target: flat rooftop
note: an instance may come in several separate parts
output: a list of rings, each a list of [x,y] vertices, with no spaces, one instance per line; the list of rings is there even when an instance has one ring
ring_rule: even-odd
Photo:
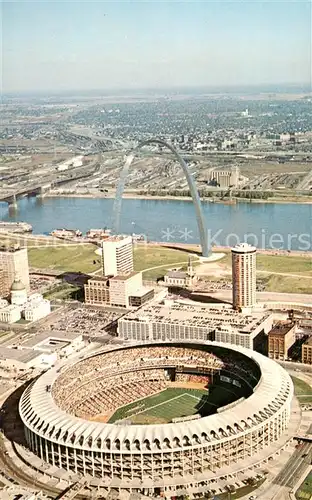
[[[111,278],[110,277],[110,281],[116,281],[114,280],[121,281],[125,281],[139,274],[140,274],[140,272],[134,271],[132,272],[127,274],[121,275],[117,275]]]
[[[268,335],[275,335],[284,336],[293,328],[295,324],[291,322],[287,322],[289,323],[278,323],[269,331]]]
[[[11,360],[18,361],[22,363],[26,363],[36,358],[42,354],[41,352],[32,350],[33,349],[17,349],[4,347],[0,347],[0,360]]]
[[[143,287],[140,288],[132,293],[131,294],[132,297],[142,297],[146,295],[148,293],[154,290],[153,288]]]
[[[97,282],[106,282],[110,279],[112,278],[112,274],[111,276],[95,276],[88,278],[88,284],[92,282],[92,283]]]
[[[174,303],[170,306],[166,305],[150,305],[144,306],[136,311],[130,312],[121,318],[119,321],[133,321],[149,323],[153,322],[164,323],[177,324],[189,326],[206,328],[213,327],[215,328],[227,326],[245,333],[249,333],[253,330],[272,314],[268,311],[246,315],[242,313],[227,308],[199,306]]]
[[[125,235],[111,235],[100,243],[104,244],[108,242],[117,242],[122,241],[126,239],[131,238],[131,236]]]
[[[21,343],[21,346],[27,348],[33,348],[41,346],[43,347],[52,346],[49,344],[49,340],[56,340],[60,342],[58,343],[63,343],[63,346],[75,340],[82,335],[80,333],[76,333],[72,331],[45,331],[35,335]],[[61,347],[61,345],[58,346]]]
[[[312,348],[312,336],[310,336],[303,345],[307,346],[311,346]]]

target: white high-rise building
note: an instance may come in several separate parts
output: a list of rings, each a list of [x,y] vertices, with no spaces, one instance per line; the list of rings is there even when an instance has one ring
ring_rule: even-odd
[[[256,247],[250,245],[246,243],[242,243],[232,248],[232,275],[233,297],[233,305],[234,309],[245,311],[252,308],[256,305]]]
[[[131,235],[127,237],[119,236],[111,236],[102,242],[102,256],[103,276],[109,276],[124,275],[133,272],[133,244]]]

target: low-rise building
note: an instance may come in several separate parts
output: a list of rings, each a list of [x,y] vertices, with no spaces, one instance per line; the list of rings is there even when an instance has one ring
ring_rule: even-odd
[[[37,368],[42,369],[49,368],[56,362],[57,358],[56,353],[45,353],[31,349],[20,349],[4,347],[0,347],[0,367],[8,369],[24,370],[28,370],[31,368]]]
[[[89,279],[87,284],[85,286],[84,284],[85,300],[86,304],[91,305],[106,305],[110,303],[110,296],[109,281],[108,277],[101,277],[96,276]]]
[[[123,307],[127,308],[130,307],[130,296],[133,296],[142,289],[142,273],[133,272],[125,275],[118,275],[113,277],[109,280],[110,298],[110,303],[112,306]]]
[[[164,278],[164,284],[169,287],[176,288],[174,287],[180,288],[189,287],[193,285],[197,281],[197,277],[193,269],[191,258],[189,256],[187,271],[175,270],[168,271]]]
[[[296,338],[295,333],[296,328],[295,323],[288,321],[281,321],[276,323],[273,328],[269,331],[268,336],[268,355],[271,359],[280,360],[286,360],[288,357],[288,352],[290,348],[295,342]]]
[[[21,318],[21,310],[19,306],[17,306],[10,304],[0,310],[0,321],[4,322],[5,323],[14,323],[20,320]]]
[[[9,304],[8,300],[1,298],[0,299],[0,309],[1,309],[9,305]]]
[[[118,320],[118,335],[122,340],[145,341],[176,341],[195,340],[199,341],[214,340],[234,344],[253,349],[255,339],[259,334],[267,333],[272,328],[273,318],[269,312],[254,313],[250,315],[245,315],[237,311],[232,310],[231,306],[215,306],[191,305],[166,301],[165,305],[160,304],[145,306],[134,312],[130,312]]]
[[[43,318],[50,314],[51,310],[50,301],[43,299],[42,300],[34,301],[30,301],[25,305],[23,313],[26,321],[32,322]]]
[[[21,349],[30,349],[48,354],[56,354],[57,358],[67,357],[83,348],[85,344],[82,334],[73,332],[57,331],[50,332],[49,330],[35,335],[17,346]]]
[[[154,290],[151,288],[144,287],[142,283],[142,273],[132,272],[132,273],[110,277],[92,277],[84,287],[85,293],[85,302],[89,305],[108,305],[127,308],[132,307],[139,307],[154,297]]]
[[[142,287],[131,295],[129,297],[129,306],[132,307],[140,307],[154,298],[155,293],[153,288],[143,287]]]
[[[312,336],[308,338],[308,339],[302,346],[302,363],[308,364],[312,365]]]

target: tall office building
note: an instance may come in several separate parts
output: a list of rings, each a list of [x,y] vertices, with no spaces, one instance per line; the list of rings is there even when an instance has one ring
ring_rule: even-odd
[[[111,236],[102,242],[102,256],[103,276],[111,276],[122,275],[133,272],[133,245],[131,236],[126,237],[120,236]]]
[[[254,307],[256,303],[256,248],[246,243],[242,243],[232,248],[232,275],[233,297],[233,308],[239,310],[245,310]]]
[[[1,286],[2,292],[2,296],[9,296],[12,285],[16,276],[22,282],[28,292],[30,289],[29,274],[28,257],[27,252],[27,248],[13,247],[12,248],[2,247],[0,250],[0,260],[1,278],[2,282]]]

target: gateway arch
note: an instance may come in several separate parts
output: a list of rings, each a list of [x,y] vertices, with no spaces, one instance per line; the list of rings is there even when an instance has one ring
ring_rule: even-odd
[[[196,214],[196,216],[203,256],[208,258],[209,252],[207,230],[203,214],[201,201],[193,178],[189,171],[188,167],[185,161],[182,157],[172,145],[161,139],[154,138],[143,141],[136,146],[133,151],[128,154],[127,158],[122,170],[116,192],[114,204],[114,229],[117,234],[119,231],[122,200],[122,196],[124,191],[126,180],[129,170],[137,152],[144,146],[157,144],[165,147],[171,151],[181,166],[188,184]]]

